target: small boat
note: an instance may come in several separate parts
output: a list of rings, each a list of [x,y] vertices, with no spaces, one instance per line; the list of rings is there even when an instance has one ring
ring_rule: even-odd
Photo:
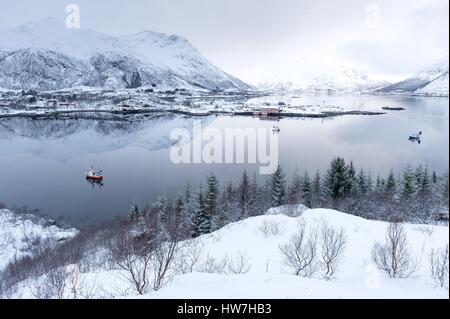
[[[280,128],[277,126],[273,126],[272,131],[275,132],[280,132]]]
[[[418,132],[420,133],[414,133],[410,135],[409,136],[409,140],[412,141],[419,141],[421,137],[422,133],[422,131]]]
[[[86,172],[86,179],[96,181],[102,181],[103,179],[103,170],[99,170],[95,171],[93,167],[90,167]]]

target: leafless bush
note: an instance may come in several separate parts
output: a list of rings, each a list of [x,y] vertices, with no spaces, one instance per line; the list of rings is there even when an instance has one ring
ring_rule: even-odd
[[[210,273],[225,274],[228,261],[228,257],[226,256],[220,260],[218,260],[208,254],[206,257],[205,261],[201,264],[199,266],[198,270],[199,272]]]
[[[282,229],[281,231],[280,223],[275,221],[264,221],[262,225],[258,228],[261,233],[266,237],[273,236],[277,236],[282,234]]]
[[[280,249],[284,257],[285,264],[292,269],[297,276],[308,277],[312,276],[317,270],[317,264],[316,260],[317,252],[317,243],[318,233],[317,229],[310,229],[307,235],[305,224],[300,224],[298,232],[294,235],[291,238],[287,243],[280,245]]]
[[[386,234],[385,243],[375,243],[372,249],[372,260],[379,269],[384,271],[392,278],[407,278],[417,271],[419,265],[419,261],[413,257],[408,246],[406,234],[402,224],[397,222],[391,222],[388,227]]]
[[[434,231],[434,227],[430,225],[426,225],[422,226],[417,226],[416,229],[420,232],[429,236],[430,238],[433,235]]]
[[[448,290],[449,284],[449,246],[448,244],[442,249],[432,249],[429,258],[429,262],[430,266],[431,276],[436,283],[441,287],[446,287]]]
[[[69,298],[74,299],[90,299],[94,297],[97,289],[97,286],[95,282],[91,282],[89,283],[80,271],[80,266],[76,264],[74,265],[70,265],[65,268],[68,274],[67,283],[67,287],[69,294]]]
[[[172,270],[173,270],[174,260],[178,247],[178,241],[173,240],[166,242],[158,243],[152,253],[153,256],[152,261],[154,275],[153,284],[153,290],[157,291],[170,281],[175,274]]]
[[[138,294],[144,294],[151,289],[157,290],[164,286],[169,281],[173,275],[174,261],[178,247],[178,242],[175,240],[169,240],[165,241],[159,236],[148,238],[144,241],[136,241],[128,232],[124,232],[114,240],[116,245],[112,245],[111,258],[117,267],[125,271],[124,277],[134,288]]]
[[[185,241],[180,248],[178,254],[175,259],[175,266],[176,272],[181,274],[192,273],[194,269],[198,264],[202,256],[203,245],[197,241],[191,241]]]
[[[239,252],[237,256],[234,258],[227,255],[220,259],[217,259],[209,255],[207,255],[206,259],[199,267],[198,271],[207,273],[226,274],[244,274],[248,272],[251,268],[250,261],[245,252]]]
[[[65,267],[58,267],[51,270],[41,277],[34,279],[34,285],[31,290],[34,297],[38,299],[50,299],[54,298],[59,299],[63,299],[66,288],[66,281],[69,275]]]
[[[345,231],[342,229],[339,230],[333,227],[323,223],[321,229],[321,261],[323,268],[323,276],[327,281],[333,278],[337,270],[340,261],[343,255],[345,248],[346,244]]]
[[[112,259],[117,267],[125,271],[124,279],[132,285],[138,294],[144,294],[148,291],[150,283],[149,282],[149,275],[151,264],[151,257],[152,259],[151,248],[143,251],[138,251],[138,250],[132,239],[128,234],[123,233],[115,239],[115,245],[113,245],[114,249],[111,250]]]
[[[246,253],[241,251],[241,253],[240,251],[236,257],[237,258],[229,258],[228,263],[228,274],[243,274],[248,273],[251,267],[249,258],[248,258]]]

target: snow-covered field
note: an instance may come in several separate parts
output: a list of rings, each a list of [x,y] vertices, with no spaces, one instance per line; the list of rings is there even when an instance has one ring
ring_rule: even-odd
[[[279,210],[273,209],[265,215],[249,218],[229,225],[213,233],[199,237],[190,243],[189,249],[195,249],[199,254],[199,261],[191,272],[175,276],[170,283],[158,291],[139,296],[130,289],[130,285],[124,278],[124,273],[119,270],[99,270],[79,275],[90,285],[91,297],[104,298],[174,298],[178,299],[201,298],[397,298],[448,298],[448,288],[439,288],[430,276],[428,257],[431,249],[444,247],[449,241],[448,226],[438,226],[406,224],[405,228],[412,254],[419,259],[420,265],[417,272],[407,279],[393,279],[377,269],[371,262],[371,248],[376,241],[383,241],[388,224],[384,222],[372,221],[328,209],[314,209],[303,211],[301,207],[290,215],[299,217],[288,217]],[[285,264],[279,247],[288,241],[299,228],[301,223],[309,228],[319,227],[325,223],[334,227],[345,231],[346,247],[335,278],[327,281],[319,271],[310,278],[295,276]],[[14,298],[34,298],[28,281],[20,284]],[[208,261],[214,260],[219,264],[225,257],[230,266],[218,271],[211,271],[211,267],[207,267]]]
[[[72,228],[68,229],[64,229],[57,226],[36,218],[33,221],[25,217],[15,214],[7,209],[0,209],[0,271],[11,261],[15,259],[19,259],[32,254],[33,250],[44,245],[52,245],[56,243],[73,237],[78,231]]]

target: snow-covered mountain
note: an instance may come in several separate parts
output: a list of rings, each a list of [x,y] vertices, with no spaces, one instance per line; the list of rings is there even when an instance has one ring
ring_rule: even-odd
[[[445,96],[449,96],[449,79],[448,75],[449,71],[449,58],[446,56],[432,65],[414,74],[408,78],[402,81],[382,88],[376,91],[384,93],[400,93],[426,95]]]
[[[362,71],[350,66],[336,66],[328,68],[326,71],[310,72],[300,72],[290,77],[293,79],[261,83],[258,86],[262,89],[280,90],[289,91],[300,91],[306,93],[321,93],[326,92],[333,93],[342,92],[340,93],[362,92],[381,87],[388,83],[373,80]]]
[[[234,89],[244,90],[251,89],[248,85],[222,71],[210,62],[184,38],[174,35],[169,36],[164,34],[149,31],[116,37],[85,29],[69,29],[61,22],[49,18],[44,20],[25,24],[17,28],[0,31],[0,87],[15,89],[29,88],[38,89],[55,89],[77,85],[112,87],[158,86],[162,88],[177,88]]]

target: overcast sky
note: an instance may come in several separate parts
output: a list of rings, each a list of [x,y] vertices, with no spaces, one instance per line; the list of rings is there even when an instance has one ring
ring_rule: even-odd
[[[0,28],[11,28],[30,21],[51,17],[64,20],[66,16],[65,6],[72,3],[80,5],[81,27],[112,34],[121,34],[137,32],[147,29],[184,36],[216,65],[228,72],[252,83],[269,80],[272,74],[294,73],[304,69],[319,69],[334,64],[350,64],[362,69],[372,77],[392,80],[404,77],[448,54],[449,0],[376,0],[372,1],[356,0],[137,0],[71,0],[0,0]]]

